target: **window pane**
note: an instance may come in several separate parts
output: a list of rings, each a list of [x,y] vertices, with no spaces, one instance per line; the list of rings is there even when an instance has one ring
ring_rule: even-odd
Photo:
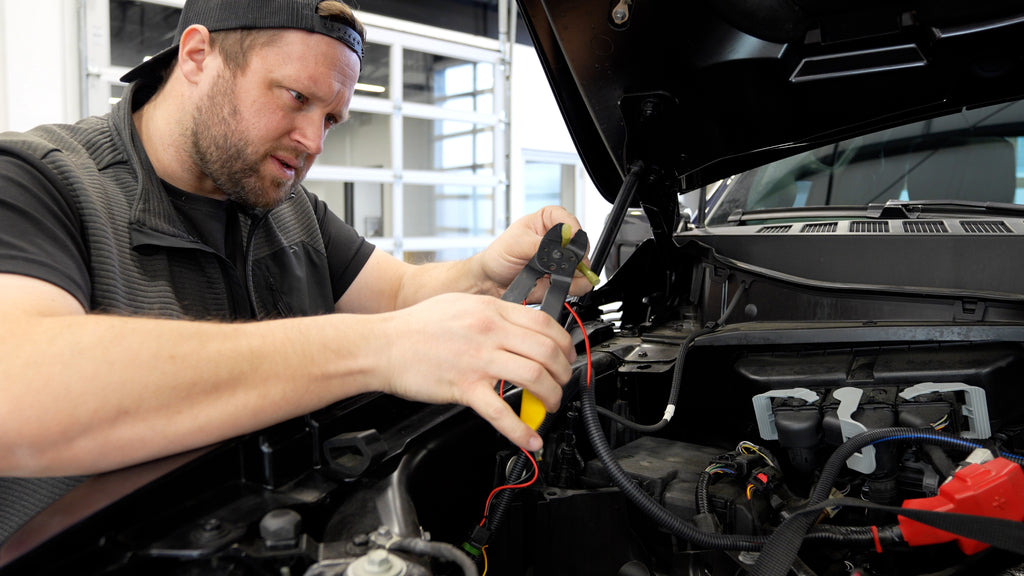
[[[171,45],[181,11],[180,9],[134,0],[110,0],[111,65],[134,67],[143,61],[144,57],[154,55]]]
[[[446,66],[441,72],[444,87],[447,94],[471,93],[475,90],[474,71],[474,66],[470,63],[465,63]]]
[[[487,112],[493,110],[494,106],[494,101],[493,94],[489,93],[480,93],[476,98],[476,106],[479,111]]]
[[[493,64],[472,62],[407,49],[404,53],[404,80],[403,95],[405,100],[420,103],[435,105],[443,108],[464,111],[493,112],[494,68]]]
[[[326,165],[349,166],[367,168],[391,168],[391,149],[390,116],[386,115],[361,112],[351,112],[348,121],[330,130],[326,138],[323,152],[317,161],[318,165]]]
[[[443,108],[450,110],[469,112],[475,111],[475,101],[473,96],[458,96],[449,98],[442,103]]]
[[[307,180],[303,185],[326,203],[334,214],[351,225],[362,235],[369,238],[385,236],[384,209],[384,199],[390,192],[391,185],[364,182],[314,181]]]
[[[494,129],[490,126],[460,122],[409,118],[404,118],[405,154],[404,158],[405,168],[413,170],[440,170],[489,175],[493,173],[494,167],[493,141]]]
[[[574,194],[574,165],[551,162],[527,161],[525,165],[523,174],[525,195],[524,202],[524,212],[530,213],[548,205],[562,205],[571,211],[575,208],[570,204]]]
[[[116,104],[121,98],[123,98],[126,92],[126,86],[119,84],[110,84],[110,93],[109,104],[112,106]]]
[[[488,91],[493,92],[494,86],[494,66],[489,64],[478,64],[476,67],[476,74],[475,78],[476,84],[476,89],[479,91]]]
[[[493,217],[495,192],[493,188],[452,185],[434,186],[406,185],[404,196],[405,227],[404,234],[410,236],[468,237],[473,236],[485,236],[494,234]]]
[[[363,61],[355,94],[357,95],[387,98],[391,98],[390,89],[389,74],[390,50],[389,46],[371,43],[365,43]]]

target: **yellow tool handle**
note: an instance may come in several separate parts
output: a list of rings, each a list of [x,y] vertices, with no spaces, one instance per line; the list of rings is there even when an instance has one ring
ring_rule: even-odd
[[[520,415],[520,419],[532,429],[537,430],[542,423],[547,413],[545,408],[539,399],[538,399],[531,393],[524,389],[521,400]]]

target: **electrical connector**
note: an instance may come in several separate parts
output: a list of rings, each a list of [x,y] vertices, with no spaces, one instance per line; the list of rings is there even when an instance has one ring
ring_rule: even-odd
[[[466,541],[462,543],[461,548],[474,558],[481,558],[482,550],[488,543],[491,535],[490,530],[481,525],[477,525],[472,531]]]
[[[734,471],[737,478],[746,478],[755,467],[763,463],[762,457],[756,454],[746,454],[728,453],[713,458],[711,462],[714,464],[719,464],[728,467]]]
[[[475,527],[470,535],[469,542],[479,548],[486,546],[489,542],[491,534],[490,530],[481,525]]]
[[[774,486],[777,480],[781,475],[777,468],[771,467],[761,467],[754,470],[751,474],[748,480],[748,484],[753,486],[753,490],[757,492],[762,492],[766,491]]]

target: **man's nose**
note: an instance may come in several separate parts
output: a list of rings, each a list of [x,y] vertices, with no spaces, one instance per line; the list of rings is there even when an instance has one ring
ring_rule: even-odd
[[[310,154],[316,156],[322,152],[326,135],[326,126],[324,120],[313,114],[307,114],[301,116],[293,133],[293,138]]]

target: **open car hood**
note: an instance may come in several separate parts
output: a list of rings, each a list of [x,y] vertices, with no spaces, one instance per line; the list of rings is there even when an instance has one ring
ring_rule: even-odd
[[[907,2],[810,0],[655,2],[648,0],[519,0],[519,4],[562,112],[585,166],[602,194],[613,201],[631,164],[642,161],[650,173],[662,175],[667,191],[685,192],[785,156],[861,134],[962,109],[1020,98],[1024,88],[1024,5],[999,1],[917,0]]]

